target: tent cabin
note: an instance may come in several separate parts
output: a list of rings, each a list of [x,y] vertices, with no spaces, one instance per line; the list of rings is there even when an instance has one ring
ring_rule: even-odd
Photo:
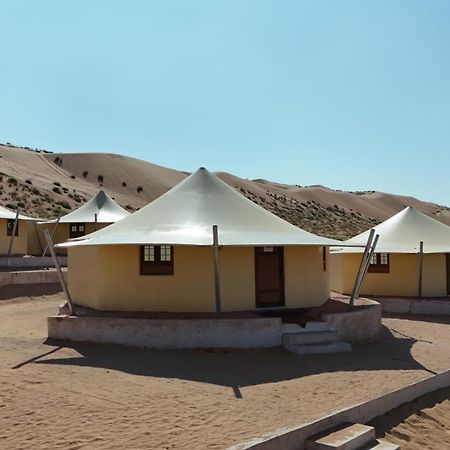
[[[0,206],[0,256],[7,256],[11,242],[11,255],[37,255],[42,254],[42,242],[37,234],[36,219],[19,214],[16,226],[14,230],[14,225],[17,213]]]
[[[72,240],[61,245],[68,248],[68,288],[74,304],[99,310],[121,311],[211,312],[216,310],[213,226],[218,225],[220,290],[222,311],[245,311],[271,307],[298,308],[320,306],[329,299],[329,274],[327,264],[328,247],[338,245],[342,242],[317,236],[297,228],[247,199],[204,168],[200,168],[172,189],[140,210],[119,222],[82,238]]]
[[[53,234],[52,238],[54,243],[59,243],[67,241],[68,239],[80,237],[98,230],[129,216],[130,213],[117,204],[108,194],[101,190],[92,198],[79,208],[63,216],[57,221],[54,222],[54,231],[51,223],[44,224],[44,228],[48,228],[50,233]],[[58,249],[58,254],[66,254],[66,249]]]
[[[408,207],[374,228],[379,237],[375,252],[371,259],[368,271],[360,291],[361,295],[412,297],[441,297],[450,295],[450,227],[422,213],[411,207]],[[351,294],[361,260],[363,251],[361,247],[332,249],[331,260],[331,289],[340,293]],[[350,239],[345,243],[364,245],[368,238],[369,230]],[[420,291],[419,286],[421,259],[422,261],[422,278]],[[420,242],[423,242],[423,256],[420,255]]]

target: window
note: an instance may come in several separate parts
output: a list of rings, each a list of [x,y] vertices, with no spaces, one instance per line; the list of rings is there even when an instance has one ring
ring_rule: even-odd
[[[85,224],[83,223],[71,223],[70,226],[70,238],[75,238],[80,237],[85,235]]]
[[[374,273],[389,273],[390,271],[390,261],[389,254],[387,253],[374,253],[371,258],[368,271]]]
[[[322,259],[323,271],[326,272],[327,268],[327,251],[326,247],[323,247],[322,252]]]
[[[15,219],[7,219],[7,236],[12,236],[13,234]],[[19,221],[17,221],[16,227],[15,231],[14,236],[18,236],[19,232]]]
[[[140,247],[140,275],[173,275],[174,271],[173,256],[173,247],[169,245],[144,245]]]

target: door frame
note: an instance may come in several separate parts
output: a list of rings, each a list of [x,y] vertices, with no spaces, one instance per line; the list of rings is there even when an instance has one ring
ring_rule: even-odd
[[[278,273],[280,285],[280,301],[276,303],[266,304],[262,305],[258,305],[257,272],[257,265],[258,249],[264,249],[265,246],[258,246],[254,248],[254,260],[255,282],[255,309],[280,308],[284,308],[286,304],[285,301],[285,278],[284,255],[284,246],[269,246],[278,251],[279,267],[279,273]]]
[[[447,296],[450,296],[450,253],[446,253],[446,282]]]

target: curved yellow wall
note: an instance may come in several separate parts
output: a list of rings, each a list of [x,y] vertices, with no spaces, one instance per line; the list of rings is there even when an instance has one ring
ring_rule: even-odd
[[[69,248],[68,257],[68,284],[74,303],[101,310],[211,312],[215,310],[213,259],[212,247],[175,246],[174,250],[174,275],[139,275],[139,245],[118,245],[97,247],[77,247]],[[286,306],[290,308],[318,306],[325,302],[329,297],[328,273],[322,270],[322,258],[321,247],[285,247],[285,294]],[[220,249],[220,259],[223,311],[242,311],[255,309],[254,247],[225,247]]]
[[[288,308],[305,307],[312,307],[319,306],[328,300],[330,296],[329,273],[329,268],[326,272],[323,270],[322,257],[322,247],[313,246],[309,247],[305,246],[296,246],[294,247],[285,247],[284,251],[285,255],[285,287],[286,305]]]
[[[367,273],[359,295],[405,296],[413,297],[418,295],[418,254],[398,254],[392,253],[390,257],[390,273]],[[423,283],[422,292],[424,297],[435,297],[446,296],[446,259],[445,254],[425,254],[423,264]],[[344,294],[350,295],[355,281],[362,254],[343,254],[339,255],[332,255],[332,264],[331,289]]]

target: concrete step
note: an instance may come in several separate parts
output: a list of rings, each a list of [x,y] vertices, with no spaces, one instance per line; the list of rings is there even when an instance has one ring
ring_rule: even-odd
[[[281,326],[281,330],[282,334],[287,333],[303,332],[304,328],[298,324],[292,323],[283,323]]]
[[[400,446],[396,444],[380,439],[379,440],[375,440],[370,443],[359,448],[358,450],[400,450]]]
[[[330,326],[328,322],[314,321],[310,322],[307,322],[304,327],[298,324],[294,323],[283,323],[281,327],[282,333],[290,333],[301,332],[308,333],[314,331],[329,331],[331,330]]]
[[[332,328],[330,328],[330,324],[328,322],[318,321],[314,321],[310,322],[307,322],[305,326],[304,331],[308,332],[313,331],[328,331]]]
[[[351,344],[344,342],[338,341],[336,342],[320,344],[283,344],[283,347],[288,351],[294,353],[298,355],[315,354],[339,353],[344,352],[351,352]]]
[[[306,450],[357,450],[375,440],[375,429],[370,426],[359,424],[346,424],[338,429],[336,429],[322,433],[307,439],[306,446]]]
[[[282,340],[283,344],[319,344],[335,342],[339,340],[338,336],[334,332],[330,331],[311,331],[313,332],[288,333],[282,334]]]

